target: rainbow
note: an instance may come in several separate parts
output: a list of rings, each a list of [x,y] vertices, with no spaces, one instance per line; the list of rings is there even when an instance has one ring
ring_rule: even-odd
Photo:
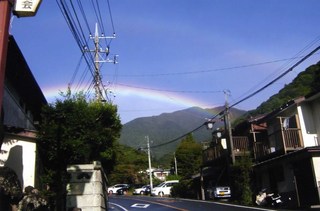
[[[218,105],[211,102],[207,102],[210,100],[198,100],[192,97],[187,97],[184,95],[171,92],[160,91],[155,89],[149,88],[140,88],[136,86],[119,85],[115,85],[114,88],[110,88],[111,94],[114,94],[118,98],[131,98],[136,97],[163,103],[176,105],[183,107],[195,107],[193,106],[204,108],[210,108],[218,106]],[[44,95],[49,102],[53,102],[56,98],[60,98],[60,92],[67,92],[67,85],[60,85],[62,86],[50,87],[46,87],[42,89]]]
[[[183,93],[167,92],[150,88],[142,88],[135,86],[131,86],[118,84],[109,89],[112,95],[116,95],[112,99],[113,103],[118,106],[118,110],[120,114],[120,116],[132,119],[143,116],[152,116],[184,109],[192,107],[209,108],[213,108],[219,106],[218,104],[214,104],[207,99],[205,100],[200,100],[191,96],[191,98],[189,94],[184,95]],[[61,97],[59,93],[68,91],[66,84],[61,86],[51,87],[43,89],[43,92],[48,102],[51,103],[55,101],[56,99],[60,99]],[[212,116],[211,114],[208,114],[208,118]],[[125,117],[131,115],[133,117]],[[135,114],[128,114],[133,113]]]

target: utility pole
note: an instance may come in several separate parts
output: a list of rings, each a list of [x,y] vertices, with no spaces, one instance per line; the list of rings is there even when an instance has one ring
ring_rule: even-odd
[[[225,108],[226,110],[225,119],[228,131],[228,139],[229,145],[228,149],[229,151],[229,156],[231,156],[232,165],[233,164],[235,164],[235,157],[233,148],[233,144],[232,131],[230,117],[230,113],[228,101],[228,95],[230,95],[230,91],[228,90],[224,90],[225,98]]]
[[[153,185],[152,176],[151,162],[151,158],[150,145],[149,136],[146,136],[147,141],[148,155],[149,171],[150,186],[150,190],[152,194]]]
[[[177,164],[177,160],[174,152],[174,156],[175,170],[175,175],[178,175]]]
[[[86,51],[93,52],[94,56],[94,69],[95,67],[94,74],[94,84],[96,99],[98,101],[102,101],[103,98],[102,93],[103,87],[101,90],[102,83],[100,71],[100,67],[101,67],[100,63],[106,62],[111,63],[117,63],[116,59],[117,59],[116,55],[112,60],[108,59],[102,59],[101,53],[105,53],[108,58],[109,52],[109,45],[108,47],[107,45],[105,49],[100,48],[100,39],[111,39],[115,38],[115,35],[111,36],[104,36],[103,33],[100,37],[99,34],[98,29],[98,25],[96,22],[95,29],[95,35],[93,36],[90,35],[90,39],[93,39],[94,43],[94,50],[86,50],[86,48],[84,49],[85,53]],[[108,100],[108,98],[106,95],[106,100]]]

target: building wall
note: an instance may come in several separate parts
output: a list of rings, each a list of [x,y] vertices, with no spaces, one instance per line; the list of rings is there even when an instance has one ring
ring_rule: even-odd
[[[312,115],[314,120],[315,128],[316,131],[315,131],[317,135],[316,140],[319,147],[320,143],[320,114],[320,99],[318,99],[314,101],[312,106],[313,108],[313,115]]]
[[[298,106],[298,113],[300,121],[302,137],[303,137],[304,147],[309,147],[318,145],[317,144],[317,131],[315,121],[314,121],[316,116],[314,116],[314,106],[313,106],[309,104],[304,104],[300,106]]]
[[[317,187],[319,200],[320,202],[320,157],[313,157],[312,160],[314,170],[315,178],[316,181],[315,182]]]
[[[277,185],[278,185],[278,191],[281,192],[290,192],[295,190],[294,177],[294,173],[292,169],[293,169],[292,165],[287,163],[285,163],[281,166],[283,167],[283,180],[280,180]]]
[[[1,149],[4,152],[0,154],[0,160],[5,162],[0,165],[9,167],[15,171],[20,181],[21,185],[23,189],[30,185],[34,187],[35,185],[35,174],[36,168],[35,170],[36,156],[36,143],[31,141],[24,141],[20,139],[5,138]]]
[[[4,92],[3,100],[4,120],[4,125],[8,126],[12,126],[25,129],[34,130],[33,120],[32,116],[30,112],[26,106],[13,91],[12,89],[9,90],[10,85],[8,84],[7,83]]]

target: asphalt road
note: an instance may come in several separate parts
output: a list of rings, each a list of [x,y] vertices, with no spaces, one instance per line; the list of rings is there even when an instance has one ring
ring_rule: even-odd
[[[145,210],[160,211],[171,211],[175,210],[182,211],[210,211],[214,210],[225,211],[233,211],[256,210],[271,210],[267,209],[260,208],[250,207],[234,205],[223,203],[209,201],[193,200],[180,199],[170,198],[164,198],[144,196],[118,196],[114,195],[109,197],[109,211],[124,211],[131,210],[129,211],[137,210],[141,211]]]

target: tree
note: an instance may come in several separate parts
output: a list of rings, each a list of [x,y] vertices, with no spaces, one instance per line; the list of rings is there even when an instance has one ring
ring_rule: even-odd
[[[43,183],[47,184],[50,188],[51,193],[55,196],[56,210],[63,210],[65,191],[65,186],[68,180],[68,176],[66,170],[68,164],[90,163],[95,160],[100,161],[107,172],[112,169],[115,158],[115,152],[113,147],[120,135],[121,125],[119,117],[117,114],[117,107],[111,104],[94,101],[87,101],[83,94],[79,93],[72,96],[69,91],[62,101],[57,99],[55,103],[45,106],[42,112],[42,121],[39,128],[38,142],[40,157],[44,167],[42,177]]]
[[[114,168],[108,178],[110,184],[123,183],[135,184],[138,183],[147,183],[148,176],[145,174],[138,173],[146,170],[148,166],[148,158],[147,154],[143,152],[124,145],[119,145],[115,148],[116,152],[116,159]]]
[[[178,147],[176,151],[176,156],[178,167],[178,175],[184,178],[191,178],[191,176],[199,172],[200,167],[202,160],[202,149],[201,145],[194,140],[192,134],[188,134],[185,139],[182,140]]]
[[[231,179],[233,188],[232,192],[233,198],[241,204],[246,205],[252,205],[252,182],[252,161],[250,157],[248,156],[244,156],[232,166]]]

